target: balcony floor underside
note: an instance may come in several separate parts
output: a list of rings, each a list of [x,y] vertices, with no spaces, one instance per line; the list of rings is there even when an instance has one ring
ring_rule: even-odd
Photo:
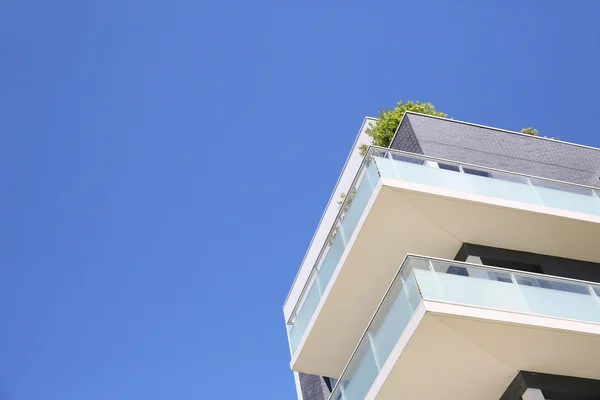
[[[600,324],[574,322],[544,317],[537,317],[463,306],[432,303],[424,301],[425,312],[415,317],[399,341],[406,345],[397,344],[365,399],[395,400],[401,392],[403,397],[430,400],[498,400],[519,371],[524,370],[552,374],[596,379],[600,379]]]

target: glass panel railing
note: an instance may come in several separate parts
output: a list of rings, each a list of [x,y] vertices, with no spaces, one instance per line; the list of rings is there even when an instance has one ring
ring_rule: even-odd
[[[298,308],[298,312],[296,314],[294,323],[291,325],[289,333],[290,343],[293,350],[295,350],[303,335],[309,323],[311,318],[319,303],[321,297],[318,282],[317,284],[318,275],[313,275],[309,290],[306,293],[304,297],[303,302]]]
[[[393,288],[391,292],[398,291],[397,295],[390,294],[390,301],[383,304],[379,312],[380,316],[375,318],[372,323],[369,332],[369,338],[371,342],[374,354],[380,368],[381,368],[387,357],[393,349],[402,332],[398,327],[406,327],[421,300],[418,287],[413,275],[409,273],[406,277],[402,277],[402,284]]]
[[[464,170],[473,193],[486,196],[501,198],[508,200],[533,204],[541,204],[537,196],[533,187],[529,183],[526,177],[495,172],[490,172],[488,176],[470,174],[466,168]]]
[[[363,399],[366,395],[390,354],[398,342],[421,300],[427,300],[542,316],[559,318],[600,324],[600,285],[564,278],[528,273],[500,268],[414,256],[408,256],[396,276],[357,347],[332,393],[330,400],[346,400]]]
[[[351,191],[350,195],[351,197],[350,204],[341,221],[341,230],[346,235],[346,239],[349,239],[348,235],[352,233],[356,227],[371,196],[373,188],[370,179],[363,179],[356,190]],[[375,165],[371,165],[368,169],[375,169]]]
[[[426,159],[420,159],[416,157],[409,157],[402,155],[397,155],[392,153],[391,156],[395,165],[395,169],[397,172],[396,176],[388,176],[406,181],[419,184],[464,192],[470,190],[468,182],[463,174],[458,167],[452,169],[451,164],[444,164],[444,168],[439,168],[438,163],[430,161]],[[375,160],[379,165],[380,159],[375,157]]]
[[[321,298],[327,287],[353,233],[365,209],[380,176],[376,164],[370,160],[370,156],[367,156],[357,178],[340,207],[342,208],[335,225],[329,237],[316,262],[316,267],[311,271],[311,275],[292,317],[292,321],[289,331],[290,344],[293,355],[312,318]]]
[[[599,190],[594,190],[590,187],[527,176],[520,174],[474,166],[391,150],[385,150],[377,149],[372,152],[373,158],[379,169],[381,176],[429,186],[526,203],[589,214],[600,215],[600,199],[598,195]]]
[[[380,368],[377,364],[374,353],[371,347],[371,343],[368,339],[361,342],[355,352],[357,362],[346,372],[349,378],[337,384],[338,390],[331,397],[336,400],[363,400],[379,372]]]
[[[332,276],[338,263],[341,258],[346,247],[343,231],[339,223],[336,227],[336,234],[330,241],[321,260],[316,271],[316,275],[319,277],[320,295],[321,295]]]
[[[392,283],[357,347],[342,374],[329,399],[334,400],[347,400],[364,399],[383,365],[392,351],[421,301],[418,284],[412,271],[424,268],[429,268],[429,262],[418,258],[412,257],[406,259]],[[363,373],[364,364],[371,365],[367,373]]]
[[[464,266],[451,262],[432,260],[432,269],[415,271],[415,275],[424,299],[497,309],[502,310],[589,322],[600,323],[600,302],[593,286],[585,282],[568,279],[479,266]]]
[[[561,209],[577,211],[592,214],[600,214],[598,208],[599,200],[596,196],[593,190],[585,187],[571,186],[564,185],[537,179],[530,179],[543,204],[552,207]]]
[[[588,187],[459,163],[394,150],[371,147],[344,202],[328,239],[321,251],[290,319],[290,342],[293,354],[318,305],[318,304],[330,281],[362,216],[373,191],[380,177],[391,178],[423,185],[517,202],[544,206],[587,214],[600,215],[600,190]],[[314,287],[317,281],[320,288]],[[294,326],[298,320],[300,326]]]

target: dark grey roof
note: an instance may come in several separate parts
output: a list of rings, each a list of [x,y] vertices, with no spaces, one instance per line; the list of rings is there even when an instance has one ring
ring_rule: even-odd
[[[553,140],[447,119],[434,117],[422,114],[407,112],[404,117],[392,142],[391,148],[472,164],[581,184],[600,187],[600,149]]]

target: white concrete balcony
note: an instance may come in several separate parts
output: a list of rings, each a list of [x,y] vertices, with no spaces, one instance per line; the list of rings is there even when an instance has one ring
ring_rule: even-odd
[[[345,201],[288,321],[288,331],[292,355],[291,368],[296,371],[333,377],[339,377],[350,355],[397,269],[398,264],[408,252],[453,259],[463,243],[471,243],[595,262],[600,262],[600,191],[588,187],[463,164],[381,148],[371,147]]]
[[[358,344],[329,400],[395,400],[399,398],[431,400],[448,399],[498,400],[520,370],[596,379],[600,379],[600,284],[505,269],[411,255],[406,258]]]

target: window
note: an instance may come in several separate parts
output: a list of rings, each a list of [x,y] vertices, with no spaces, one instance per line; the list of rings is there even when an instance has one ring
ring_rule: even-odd
[[[470,168],[463,167],[463,171],[467,174],[475,175],[485,177],[491,177],[491,174],[488,172],[482,170],[478,170]]]
[[[458,172],[460,172],[460,170],[458,166],[449,164],[438,163],[438,167],[441,169],[453,171]]]
[[[482,261],[484,265],[492,266],[514,270],[527,272],[531,272],[535,273],[544,274],[544,273],[540,265],[536,264],[527,264],[529,263],[511,261],[498,259],[487,257],[481,257],[481,261]]]

